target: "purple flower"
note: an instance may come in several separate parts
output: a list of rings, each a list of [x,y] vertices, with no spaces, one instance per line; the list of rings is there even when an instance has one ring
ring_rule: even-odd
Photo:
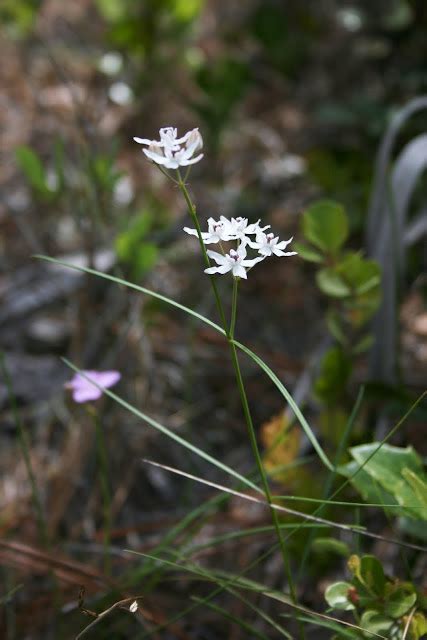
[[[83,403],[98,399],[102,396],[103,390],[113,386],[120,380],[121,374],[117,371],[97,371],[89,370],[76,373],[71,380],[65,384],[65,388],[72,390],[72,394],[73,400],[77,403]]]

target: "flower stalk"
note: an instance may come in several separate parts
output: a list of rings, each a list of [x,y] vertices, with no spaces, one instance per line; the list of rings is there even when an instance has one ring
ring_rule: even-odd
[[[290,591],[290,595],[293,602],[297,602],[296,592],[289,563],[288,554],[281,531],[277,512],[273,507],[273,499],[259,449],[244,383],[234,341],[234,337],[237,314],[237,308],[238,278],[233,277],[233,286],[232,305],[230,326],[227,325],[223,308],[214,278],[210,276],[213,290],[220,318],[229,344],[232,361],[251,446],[267,502],[270,506],[272,520],[279,543]],[[203,239],[202,234],[195,207],[188,192],[187,188],[178,170],[178,183],[187,205],[189,213],[194,223],[205,263],[210,266],[209,257]],[[300,637],[305,637],[301,626],[300,627]]]

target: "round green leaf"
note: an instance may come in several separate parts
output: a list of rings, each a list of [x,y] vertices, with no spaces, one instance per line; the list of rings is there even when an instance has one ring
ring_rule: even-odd
[[[304,235],[307,240],[323,251],[334,254],[342,247],[348,236],[349,232],[348,219],[342,206],[332,201],[324,200],[314,204],[305,211],[303,215],[302,227]]]
[[[327,588],[325,594],[325,598],[330,607],[337,610],[354,610],[355,606],[348,598],[349,591],[354,588],[350,583],[344,582],[338,582],[334,583]]]

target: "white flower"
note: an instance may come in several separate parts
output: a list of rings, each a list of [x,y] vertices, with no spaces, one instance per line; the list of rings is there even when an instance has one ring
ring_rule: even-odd
[[[208,218],[208,232],[201,232],[201,234],[204,244],[211,244],[223,241],[235,240],[236,236],[231,233],[232,230],[230,221],[223,216],[221,216],[219,222],[212,218]],[[186,227],[184,227],[184,231],[189,234],[194,236],[198,236],[197,230]]]
[[[211,250],[207,251],[208,256],[216,262],[219,266],[206,268],[204,273],[213,274],[217,273],[224,274],[231,271],[233,276],[247,279],[246,268],[251,268],[257,263],[263,260],[265,256],[261,256],[253,259],[246,259],[247,253],[244,242],[235,250],[230,250],[229,254],[223,255]]]
[[[248,224],[248,218],[236,217],[238,218],[232,218],[230,222],[229,221],[230,226],[229,231],[232,239],[244,239],[247,235],[256,234],[259,230],[263,231],[271,226],[269,225],[261,228],[259,225],[260,224],[260,220],[252,224]]]
[[[279,236],[275,237],[273,233],[265,233],[260,228],[257,232],[255,241],[248,240],[248,244],[253,248],[258,250],[259,254],[265,257],[273,255],[280,256],[289,256],[296,255],[298,252],[284,252],[284,249],[292,242],[293,238],[286,241],[279,241]]]
[[[196,151],[202,149],[203,145],[202,137],[197,128],[187,132],[182,138],[177,138],[177,129],[172,127],[166,127],[159,130],[160,139],[159,141],[144,139],[134,136],[134,140],[139,144],[148,146],[148,149],[143,149],[144,154],[155,163],[164,166],[169,169],[176,169],[182,166],[187,166],[195,163],[203,158],[203,154],[192,157]]]
[[[221,215],[219,222],[212,218],[208,218],[208,232],[201,232],[202,237],[204,244],[210,244],[225,241],[240,240],[246,242],[248,241],[247,235],[254,234],[269,228],[269,225],[265,227],[259,227],[260,220],[253,224],[248,224],[248,219],[240,217],[229,220]],[[184,231],[189,234],[194,236],[198,236],[197,230],[185,227]]]

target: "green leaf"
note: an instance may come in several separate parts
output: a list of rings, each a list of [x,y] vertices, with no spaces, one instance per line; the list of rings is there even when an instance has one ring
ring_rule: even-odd
[[[421,460],[412,447],[402,448],[384,444],[378,450],[378,443],[371,443],[350,449],[350,453],[359,465],[364,464],[363,471],[371,478],[371,482],[379,485],[395,499],[405,510],[401,510],[400,515],[406,515],[410,517],[427,520],[427,513],[424,492],[426,487]],[[353,484],[357,486],[357,481]],[[366,486],[370,481],[366,481]],[[366,476],[361,477],[365,480]]]
[[[346,215],[342,206],[332,201],[324,200],[314,204],[305,211],[303,215],[302,228],[304,235],[308,241],[327,253],[335,254],[342,246],[348,237],[349,231],[348,220]]]
[[[402,471],[402,475],[406,481],[410,484],[419,501],[426,511],[426,520],[427,518],[427,484],[424,480],[420,475],[415,473],[411,470],[405,467]]]
[[[314,553],[319,554],[331,554],[346,557],[350,554],[349,546],[345,543],[335,538],[327,537],[318,537],[312,542],[311,549]]]
[[[379,596],[383,596],[385,585],[385,577],[382,565],[376,557],[372,555],[366,555],[361,558],[359,572],[361,580],[365,586]]]
[[[389,507],[385,507],[383,511],[392,516],[401,516],[403,510],[399,508],[396,500],[391,494],[387,492],[363,469],[358,470],[360,466],[357,462],[352,461],[344,465],[342,465],[336,470],[342,475],[350,479],[350,482],[361,495],[366,502],[371,504],[382,503],[386,505],[396,504],[397,508]]]
[[[328,328],[333,337],[342,345],[346,345],[348,341],[343,327],[341,315],[335,310],[332,310],[327,313],[326,320]]]
[[[427,620],[425,616],[420,612],[416,612],[411,621],[409,637],[413,640],[417,640],[427,634]]]
[[[327,295],[338,298],[345,298],[351,294],[351,290],[338,272],[334,269],[329,267],[322,269],[316,273],[316,281],[320,290]]]
[[[379,265],[376,261],[363,258],[358,252],[351,252],[346,255],[344,259],[340,261],[336,268],[338,273],[343,277],[350,288],[355,290],[360,295],[366,293],[379,286],[381,279],[381,273]]]
[[[294,248],[298,253],[298,255],[307,261],[316,263],[320,263],[324,262],[324,257],[321,253],[310,247],[306,245],[299,243],[294,243]]]
[[[343,610],[347,611],[355,609],[355,605],[349,600],[349,594],[354,589],[353,585],[347,582],[337,582],[328,587],[325,592],[325,598],[330,607],[337,610]]]
[[[364,470],[372,477],[386,490],[394,495],[397,484],[401,481],[403,469],[407,468],[417,473],[422,472],[422,464],[418,455],[412,447],[402,448],[386,444],[381,444],[377,442],[366,444],[351,448],[350,453],[359,465],[365,464]]]
[[[134,259],[134,273],[136,278],[140,278],[147,272],[154,267],[158,257],[158,250],[156,245],[149,243],[143,243],[140,247]]]
[[[368,610],[363,613],[360,623],[360,626],[370,632],[378,634],[383,635],[388,633],[393,624],[393,620],[384,616],[376,611],[372,610]]]
[[[414,605],[417,599],[417,595],[412,586],[413,585],[400,585],[385,599],[384,610],[385,614],[395,619],[399,618],[406,614]]]
[[[47,185],[45,171],[40,159],[39,158],[36,153],[26,146],[21,146],[16,149],[15,153],[18,165],[22,170],[31,186],[43,196],[51,196],[52,192]]]

